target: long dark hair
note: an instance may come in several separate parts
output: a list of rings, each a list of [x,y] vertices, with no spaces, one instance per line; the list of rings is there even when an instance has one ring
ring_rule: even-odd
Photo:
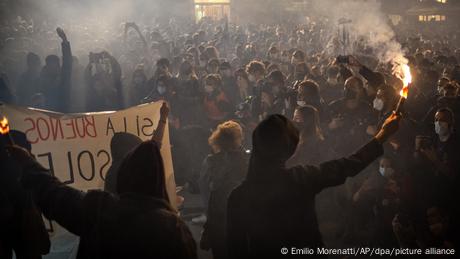
[[[159,147],[155,141],[147,141],[142,143],[126,156],[121,165],[118,173],[117,186],[117,190],[119,194],[128,193],[137,193],[155,197],[156,198],[165,200],[170,203],[166,188],[164,166]]]
[[[321,129],[320,124],[319,112],[318,111],[315,107],[310,105],[306,105],[306,106],[296,108],[297,111],[300,112],[302,119],[303,117],[304,125],[305,129],[308,134],[312,134],[316,136],[319,140],[324,140],[324,136]]]

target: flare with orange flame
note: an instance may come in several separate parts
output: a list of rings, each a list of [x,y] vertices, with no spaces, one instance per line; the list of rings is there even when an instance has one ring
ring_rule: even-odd
[[[403,107],[404,103],[408,96],[409,88],[409,86],[412,81],[412,76],[410,72],[410,67],[406,64],[402,64],[400,68],[401,72],[396,75],[403,81],[403,87],[400,92],[400,99],[395,110],[395,113],[398,114],[400,113]]]
[[[5,135],[3,134],[8,134],[9,132],[9,125],[8,121],[6,117],[2,117],[2,119],[0,121],[0,134]]]
[[[0,136],[1,134],[2,138],[5,138],[8,143],[8,144],[13,145],[14,143],[14,142],[10,134],[8,133],[10,132],[9,123],[7,118],[3,116],[1,120],[0,121]]]

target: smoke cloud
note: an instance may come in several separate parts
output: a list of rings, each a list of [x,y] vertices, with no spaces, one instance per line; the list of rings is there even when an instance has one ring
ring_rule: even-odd
[[[400,64],[408,64],[408,60],[404,57],[404,52],[401,45],[395,37],[395,33],[391,27],[388,17],[382,12],[380,2],[373,0],[360,0],[346,1],[324,0],[317,0],[312,2],[312,14],[328,19],[330,28],[328,30],[332,35],[328,38],[333,38],[341,28],[343,26],[347,29],[350,40],[350,45],[355,45],[361,42],[372,48],[374,54],[378,58],[380,63],[392,63],[396,74],[400,73]],[[351,23],[344,25],[340,25],[338,21],[344,18]]]

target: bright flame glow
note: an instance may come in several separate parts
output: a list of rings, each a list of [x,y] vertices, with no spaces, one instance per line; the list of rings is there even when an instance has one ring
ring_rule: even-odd
[[[403,74],[403,78],[402,79],[405,87],[407,87],[412,81],[412,76],[410,71],[410,67],[407,65],[403,64],[402,67]]]
[[[0,134],[8,134],[10,129],[9,130],[9,125],[8,121],[6,117],[3,117],[0,121]]]
[[[405,86],[400,90],[400,94],[399,92],[400,96],[401,96],[406,99],[407,99],[408,95],[408,88],[409,87]]]
[[[410,67],[406,64],[402,64],[401,67],[400,79],[403,81],[403,87],[400,92],[400,96],[407,99],[409,87],[409,85],[412,81],[412,76],[410,72]]]

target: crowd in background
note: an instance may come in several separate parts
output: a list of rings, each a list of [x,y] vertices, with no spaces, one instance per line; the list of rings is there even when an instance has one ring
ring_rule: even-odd
[[[246,175],[228,175],[230,171],[244,171],[251,146],[251,134],[257,124],[272,114],[281,114],[292,120],[300,132],[299,144],[286,166],[305,164],[317,165],[324,161],[348,155],[372,138],[399,101],[402,81],[393,75],[391,64],[379,62],[375,54],[376,50],[366,44],[365,40],[352,43],[345,54],[341,52],[344,43],[328,31],[327,21],[311,19],[302,24],[290,23],[271,25],[234,25],[225,19],[218,21],[204,19],[195,25],[172,20],[167,24],[139,24],[131,22],[112,27],[97,36],[91,32],[91,21],[57,25],[44,22],[39,24],[19,17],[0,26],[2,56],[0,60],[1,81],[0,98],[2,102],[62,112],[85,112],[117,110],[153,101],[167,101],[170,107],[169,122],[176,181],[192,192],[201,193],[206,210],[194,223],[206,223],[201,245],[219,253],[225,244],[218,243],[225,228],[215,219],[225,217],[226,196]],[[315,199],[319,226],[325,245],[332,247],[371,246],[380,247],[459,247],[457,238],[460,159],[459,129],[460,117],[459,87],[460,79],[460,53],[458,33],[438,34],[433,30],[415,32],[395,27],[397,37],[408,60],[413,79],[405,106],[399,132],[384,145],[385,155],[358,176],[347,180],[345,184],[322,191]],[[346,61],[338,62],[338,54],[347,55]],[[78,35],[78,41],[74,42],[72,35]]]

